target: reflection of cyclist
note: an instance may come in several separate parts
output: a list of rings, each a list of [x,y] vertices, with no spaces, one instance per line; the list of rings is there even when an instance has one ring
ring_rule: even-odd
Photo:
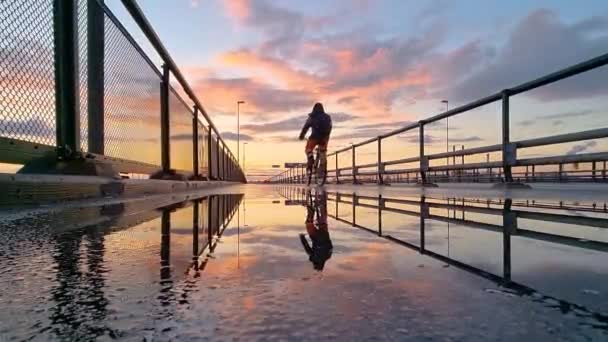
[[[300,238],[303,246],[311,261],[315,270],[322,271],[326,261],[331,258],[333,247],[328,230],[327,217],[327,196],[326,192],[316,193],[314,201],[309,190],[307,196],[307,214],[305,223],[307,232],[312,242],[312,246],[310,246],[304,234],[300,234]]]
[[[312,172],[313,160],[313,150],[318,144],[321,155],[326,153],[330,135],[332,128],[332,124],[331,117],[325,113],[322,103],[316,103],[313,107],[312,112],[308,115],[308,119],[304,125],[298,139],[303,140],[309,128],[313,129],[305,147],[305,151],[307,158],[307,170]]]

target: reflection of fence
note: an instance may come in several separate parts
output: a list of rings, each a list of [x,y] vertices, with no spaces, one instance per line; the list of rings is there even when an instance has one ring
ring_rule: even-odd
[[[520,237],[584,249],[590,251],[608,252],[608,241],[595,241],[524,229],[518,227],[518,219],[573,224],[604,229],[608,228],[608,219],[573,215],[572,210],[594,213],[608,214],[606,207],[569,205],[562,203],[539,203],[531,201],[496,200],[458,199],[438,199],[421,197],[414,199],[391,198],[368,196],[335,192],[328,192],[327,200],[334,203],[334,212],[329,211],[328,216],[340,222],[373,234],[397,244],[414,250],[457,268],[497,283],[523,296],[532,296],[552,303],[559,302],[559,308],[565,313],[571,312],[577,316],[593,318],[602,323],[599,327],[605,327],[608,318],[605,314],[594,312],[580,305],[542,294],[527,286],[512,280],[511,273],[511,237]],[[503,242],[503,275],[495,274],[429,249],[425,240],[426,226],[427,220],[453,223],[460,226],[494,232],[501,235]],[[383,231],[383,213],[389,212],[419,218],[419,226],[417,242],[405,241]],[[306,204],[307,189],[287,186],[276,190],[291,203]],[[375,227],[368,227],[358,223],[356,208],[365,208],[377,212],[377,222]],[[466,218],[470,216],[491,217],[499,217],[503,224],[495,224],[484,222],[478,218],[474,220]],[[350,218],[340,214],[341,204],[350,208]],[[535,211],[539,209],[563,212],[561,213],[547,213]],[[370,215],[369,211],[364,214]]]
[[[608,152],[588,153],[531,158],[517,158],[517,151],[522,149],[604,138],[608,138],[608,128],[604,127],[591,130],[517,141],[510,141],[510,121],[509,98],[606,65],[608,61],[608,53],[598,57],[475,101],[434,116],[328,154],[336,163],[328,162],[329,167],[335,167],[327,172],[336,183],[347,180],[357,183],[364,181],[374,181],[382,185],[386,180],[404,182],[418,182],[424,184],[447,181],[476,181],[512,183],[516,181],[606,181],[606,162],[608,158]],[[502,104],[502,143],[498,144],[433,154],[425,154],[425,128],[440,121],[498,101]],[[418,156],[394,160],[382,160],[382,140],[408,132],[418,133]],[[472,163],[451,164],[432,166],[430,161],[458,157],[464,160],[464,156],[480,156],[501,151],[501,160]],[[357,164],[356,148],[377,144],[377,162],[365,164]],[[271,178],[270,182],[281,183],[292,183],[298,180],[293,176],[282,174]],[[581,163],[591,163],[590,169],[564,172],[564,165],[569,164],[577,165]],[[536,167],[545,165],[557,165],[560,169],[554,173],[537,172]],[[340,167],[338,162],[339,156],[351,154],[351,165]],[[418,164],[414,167],[394,169],[386,168],[407,165]],[[512,168],[525,168],[525,172],[514,172]]]
[[[175,173],[194,179],[208,179],[244,181],[244,174],[201,103],[135,2],[124,0],[124,5],[164,64],[160,70],[133,37],[100,0],[11,0],[0,2],[0,86],[0,162],[29,165],[32,161],[50,157],[64,162],[89,160],[110,164],[116,172],[166,176]],[[171,76],[180,89],[171,86]]]

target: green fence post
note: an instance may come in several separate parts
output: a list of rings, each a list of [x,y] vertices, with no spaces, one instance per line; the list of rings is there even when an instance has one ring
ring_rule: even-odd
[[[193,133],[193,141],[192,139],[193,145],[193,179],[200,179],[199,160],[199,140],[198,117],[198,107],[195,105],[193,108],[192,129]]]
[[[171,168],[170,153],[170,123],[169,100],[169,76],[170,74],[168,65],[164,64],[162,67],[163,71],[162,75],[160,96],[161,104],[161,157],[162,171],[164,174],[168,174]]]
[[[87,5],[87,86],[88,136],[88,151],[92,153],[101,154],[105,154],[105,140],[104,99],[104,74],[105,32],[104,21],[105,19],[103,10],[99,4],[102,0],[88,0]]]
[[[53,0],[53,7],[54,32],[55,44],[54,54],[55,72],[56,120],[56,141],[60,157],[67,157],[80,150],[79,79],[78,36],[77,0]]]

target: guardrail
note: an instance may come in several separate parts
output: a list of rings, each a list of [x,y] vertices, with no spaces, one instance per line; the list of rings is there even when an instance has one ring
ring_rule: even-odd
[[[43,171],[35,162],[43,159],[70,164],[89,161],[111,165],[114,171],[127,174],[141,174],[161,178],[182,178],[208,180],[246,181],[243,171],[200,101],[135,1],[123,0],[123,4],[163,63],[160,70],[102,0],[58,0],[24,1],[9,0],[0,2],[0,72],[4,75],[0,80],[0,163],[25,165],[20,172],[29,173],[36,172],[63,173],[56,167]],[[70,174],[89,174],[86,168],[70,168]],[[173,76],[181,91],[170,84]]]
[[[409,125],[366,140],[328,154],[328,158],[333,157],[336,161],[333,169],[328,170],[328,175],[336,184],[347,179],[356,184],[369,179],[383,185],[389,177],[393,181],[402,181],[413,182],[429,185],[434,182],[467,180],[512,183],[519,181],[558,181],[579,180],[605,181],[608,152],[575,154],[533,158],[517,158],[517,151],[521,149],[604,138],[608,138],[608,127],[571,133],[517,141],[512,141],[510,137],[510,117],[509,100],[513,96],[604,66],[608,64],[608,53],[528,82],[502,91]],[[428,125],[498,101],[502,104],[501,123],[501,143],[492,145],[432,154],[425,154],[425,129]],[[402,133],[418,131],[418,142],[419,152],[418,156],[394,160],[383,160],[382,155],[382,140]],[[377,162],[357,165],[356,149],[373,143],[377,144]],[[464,163],[464,156],[486,154],[501,151],[501,160],[472,163]],[[563,170],[563,164],[592,163],[591,168],[583,178],[582,172],[574,172],[575,176],[567,175]],[[301,179],[293,175],[282,174],[268,179],[269,183],[301,183]],[[462,164],[431,166],[430,161],[440,159],[457,157],[463,158]],[[536,173],[534,168],[541,165],[559,165],[559,172],[551,174]],[[350,152],[352,165],[339,168],[338,155]],[[416,168],[387,170],[387,166],[408,164],[419,163]],[[514,167],[526,167],[525,174],[514,172]],[[597,163],[603,163],[603,170],[597,168]]]

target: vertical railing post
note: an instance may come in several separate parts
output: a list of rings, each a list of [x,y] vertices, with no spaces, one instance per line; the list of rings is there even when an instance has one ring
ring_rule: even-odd
[[[352,170],[353,184],[358,184],[357,177],[356,157],[355,145],[353,143],[352,148]]]
[[[161,219],[161,246],[160,250],[161,264],[161,268],[160,273],[161,281],[163,282],[171,278],[170,256],[171,256],[170,250],[171,244],[171,209],[163,209]]]
[[[217,170],[216,178],[219,180],[224,180],[222,179],[221,168],[221,163],[220,156],[221,158],[220,147],[221,149],[220,144],[219,136],[217,136],[216,141],[216,172]]]
[[[210,124],[208,127],[207,136],[207,152],[208,168],[207,166],[208,174],[208,180],[211,180],[213,177],[213,164],[212,159],[213,161],[212,154],[212,132]]]
[[[199,138],[198,115],[198,108],[196,105],[193,107],[192,130],[193,138],[192,143],[193,141],[193,179],[200,179],[199,156]]]
[[[339,175],[340,177],[339,163],[338,158],[339,152],[336,152],[335,155],[335,164],[336,180],[336,184],[340,184]]]
[[[166,174],[170,172],[171,167],[170,154],[170,124],[169,101],[169,77],[170,73],[168,64],[164,64],[162,67],[163,72],[162,75],[160,96],[161,112],[161,158],[162,172]]]
[[[352,225],[355,226],[356,226],[356,207],[358,203],[358,199],[356,193],[353,193],[352,198]]]
[[[425,196],[421,196],[420,207],[420,243],[419,250],[420,248],[420,253],[424,253],[425,251],[425,219],[428,218],[429,214],[429,207],[427,203],[426,204],[426,200]]]
[[[193,209],[193,230],[192,232],[193,236],[192,245],[193,249],[192,258],[196,267],[199,263],[197,262],[199,251],[199,224],[200,204],[200,200],[194,200]]]
[[[228,162],[227,147],[224,143],[223,146],[222,150],[223,160],[223,168],[224,178],[225,180],[229,180],[228,167]]]
[[[592,164],[592,178],[595,183],[596,180],[596,161],[593,161]]]
[[[377,142],[377,181],[379,185],[380,185],[384,184],[383,177],[384,170],[384,166],[382,163],[382,137],[379,136]]]
[[[225,149],[226,149],[224,144],[223,143],[220,151],[221,161],[222,159],[221,168],[222,180],[226,181],[227,180],[226,165],[226,156]]]
[[[105,153],[104,88],[104,51],[105,37],[104,14],[103,10],[99,4],[99,0],[88,0],[87,5],[87,96],[88,126],[88,151],[92,153],[101,154]]]
[[[209,247],[211,247],[212,243],[213,233],[213,221],[214,213],[213,196],[209,196],[208,198],[207,196],[207,207],[208,205],[207,214],[207,238]]]
[[[425,122],[420,120],[419,125],[419,167],[420,171],[421,181],[423,185],[428,183],[426,175],[428,168],[428,160],[425,155],[424,146],[424,128]]]
[[[78,7],[76,0],[53,0],[53,7],[54,32],[55,48],[54,52],[55,74],[56,127],[56,144],[59,149],[60,156],[65,157],[80,150],[80,138],[79,71],[78,36]]]
[[[378,236],[382,236],[382,211],[384,207],[384,199],[382,198],[382,194],[379,194],[378,197],[378,223],[377,221],[378,227]]]
[[[506,281],[510,282],[511,278],[511,235],[515,233],[517,229],[517,213],[511,210],[512,203],[512,199],[505,199],[503,210],[503,276]]]
[[[515,145],[510,142],[510,120],[509,97],[509,90],[503,90],[502,93],[502,158],[505,182],[508,183],[513,183],[512,167],[515,163],[516,159],[516,150]]]
[[[231,161],[231,157],[230,157],[225,148],[224,152],[226,153],[225,157],[226,163],[226,177],[228,181],[231,181],[231,168],[232,166]]]

